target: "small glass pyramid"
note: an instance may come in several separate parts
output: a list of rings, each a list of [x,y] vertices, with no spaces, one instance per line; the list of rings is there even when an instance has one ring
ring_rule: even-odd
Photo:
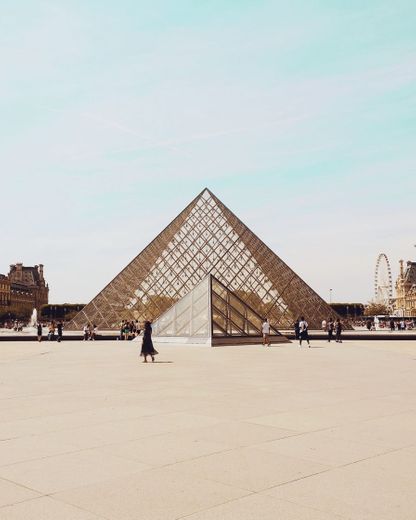
[[[247,343],[249,339],[259,342],[262,335],[261,329],[264,319],[230,290],[225,287],[220,281],[210,274],[192,290],[163,314],[152,324],[153,336],[157,341],[163,342],[201,343],[213,345],[220,345],[242,343]],[[270,337],[273,342],[283,342],[288,340],[272,326]]]

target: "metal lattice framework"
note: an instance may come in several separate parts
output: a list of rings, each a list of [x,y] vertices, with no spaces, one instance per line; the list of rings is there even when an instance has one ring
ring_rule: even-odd
[[[326,302],[316,293],[228,209],[213,193],[206,188],[121,272],[73,319],[68,328],[81,329],[86,322],[91,322],[103,329],[116,329],[122,320],[154,320],[191,290],[210,273],[259,314],[266,317],[277,328],[289,328],[300,315],[306,316],[311,328],[320,328],[322,320],[336,315]]]
[[[385,253],[379,253],[376,263],[374,284],[375,282],[375,302],[380,303],[387,305],[387,306],[391,304],[393,297],[393,288],[392,273],[390,263],[388,258]]]

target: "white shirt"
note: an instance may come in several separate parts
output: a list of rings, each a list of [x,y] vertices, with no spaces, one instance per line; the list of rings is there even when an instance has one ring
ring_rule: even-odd
[[[299,326],[300,332],[301,332],[305,331],[308,327],[308,324],[305,319],[304,321],[300,321]]]
[[[262,325],[262,333],[265,334],[269,334],[270,332],[270,325],[266,320]]]

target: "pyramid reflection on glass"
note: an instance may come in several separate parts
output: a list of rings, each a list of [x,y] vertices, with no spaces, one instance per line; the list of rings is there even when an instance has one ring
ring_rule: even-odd
[[[162,342],[196,343],[214,345],[223,345],[237,343],[250,343],[253,339],[257,344],[262,336],[262,329],[263,318],[213,276],[209,274],[205,279],[168,310],[153,323],[153,336],[157,341]],[[284,342],[288,340],[272,327],[270,337],[272,342]]]
[[[208,189],[204,189],[177,217],[70,322],[67,329],[81,329],[88,322],[96,324],[100,329],[117,329],[122,320],[154,321],[198,285],[209,273],[262,317],[267,317],[276,330],[291,328],[295,319],[302,315],[306,317],[311,328],[320,328],[322,320],[337,314],[297,275],[250,230]]]

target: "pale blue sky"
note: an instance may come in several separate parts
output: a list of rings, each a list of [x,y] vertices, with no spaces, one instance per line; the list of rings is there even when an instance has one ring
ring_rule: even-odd
[[[206,185],[325,299],[333,287],[334,300],[367,301],[372,297],[374,264],[379,251],[387,252],[397,273],[397,260],[415,258],[416,118],[416,5],[414,1],[227,1],[53,0],[2,0],[0,18],[0,146],[1,168],[0,272],[6,272],[10,262],[44,263],[53,302],[88,301],[119,271]]]

